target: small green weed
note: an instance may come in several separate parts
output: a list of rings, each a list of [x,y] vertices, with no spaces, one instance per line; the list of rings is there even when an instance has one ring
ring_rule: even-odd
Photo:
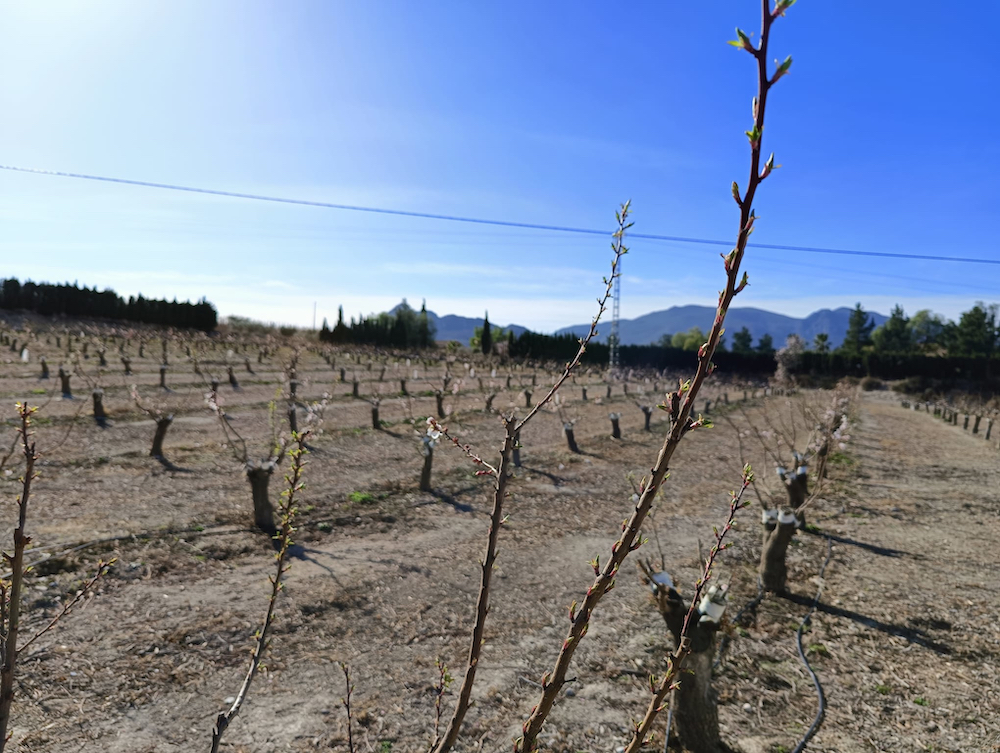
[[[884,695],[888,695],[892,690],[891,686],[881,683],[876,685],[875,690],[880,694]]]
[[[921,697],[914,698],[914,703],[918,705],[926,707],[929,706],[929,702],[925,698]]]
[[[377,501],[377,498],[372,494],[368,492],[354,491],[349,494],[348,498],[351,503],[358,504],[371,504]]]

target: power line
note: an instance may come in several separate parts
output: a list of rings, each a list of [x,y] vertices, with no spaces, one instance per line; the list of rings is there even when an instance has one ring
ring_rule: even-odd
[[[5,165],[0,165],[0,169],[17,172],[87,180],[251,200],[368,213],[494,226],[602,236],[608,237],[612,234],[606,230],[501,220],[334,203],[203,188],[104,176],[46,170]],[[879,252],[804,246],[749,243],[752,248],[834,255],[977,264],[1000,265],[1000,260],[981,257],[959,257],[906,253]],[[637,239],[732,247],[732,241],[656,234],[629,233],[630,237]]]

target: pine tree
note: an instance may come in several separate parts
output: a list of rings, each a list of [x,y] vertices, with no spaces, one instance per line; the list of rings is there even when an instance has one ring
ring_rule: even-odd
[[[872,344],[871,334],[875,325],[874,320],[870,318],[861,305],[857,303],[855,308],[850,315],[847,332],[841,350],[850,355],[860,355],[864,348]]]
[[[748,328],[744,326],[741,330],[733,335],[733,339],[732,352],[736,354],[741,354],[745,355],[753,352],[752,345],[752,335]]]
[[[986,307],[982,302],[978,302],[972,309],[962,314],[954,330],[954,355],[967,356],[984,356],[989,357],[993,355],[997,345],[997,310],[995,306]]]
[[[828,333],[819,333],[814,337],[813,349],[818,353],[824,354],[828,353],[830,349]]]
[[[892,310],[890,317],[885,323],[872,332],[872,340],[876,350],[882,353],[909,354],[913,349],[913,342],[909,318],[905,316],[903,309],[897,304]]]
[[[775,350],[773,343],[773,337],[769,334],[764,334],[759,339],[756,348],[757,352],[764,354],[773,354]]]
[[[481,349],[483,354],[487,355],[491,354],[493,345],[492,340],[492,329],[488,317],[488,313],[486,311],[481,338]]]

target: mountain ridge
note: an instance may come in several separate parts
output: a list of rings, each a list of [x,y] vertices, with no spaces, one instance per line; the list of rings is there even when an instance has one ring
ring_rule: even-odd
[[[756,343],[764,335],[770,335],[776,347],[780,347],[789,334],[798,334],[810,346],[817,334],[827,333],[831,349],[838,347],[845,337],[852,308],[820,309],[801,319],[753,307],[729,308],[726,320],[727,343],[731,343],[731,335],[746,326]],[[714,320],[716,309],[708,306],[684,305],[648,313],[634,319],[621,319],[619,332],[621,344],[644,344],[657,343],[664,334],[674,334],[698,327],[707,332]],[[589,323],[569,326],[557,330],[555,334],[574,334],[581,336],[589,330]],[[889,318],[877,312],[867,311],[878,327]],[[600,340],[605,341],[610,328],[607,324],[602,330]]]
[[[799,334],[810,346],[818,333],[827,333],[831,349],[837,347],[843,342],[852,308],[820,309],[801,319],[753,307],[742,307],[729,309],[726,324],[726,342],[732,344],[731,335],[746,326],[750,331],[755,343],[765,334],[770,334],[776,347],[780,347],[789,334]],[[636,318],[620,320],[621,344],[644,344],[657,343],[663,335],[684,332],[696,326],[705,331],[710,327],[716,312],[714,306],[684,305],[647,313]],[[450,314],[440,315],[428,309],[428,318],[436,327],[436,340],[443,342],[453,339],[467,346],[476,328],[482,325],[483,319]],[[566,334],[585,335],[590,326],[590,322],[557,329],[554,334]],[[878,327],[889,317],[877,312],[867,311]],[[599,341],[606,341],[611,322],[604,321],[600,328]],[[515,324],[508,324],[502,329],[511,329],[517,337],[529,328]],[[396,313],[398,306],[389,313]]]

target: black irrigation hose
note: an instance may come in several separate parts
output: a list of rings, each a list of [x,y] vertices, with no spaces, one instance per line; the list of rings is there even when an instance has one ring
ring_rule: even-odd
[[[826,706],[824,691],[817,675],[811,666],[803,649],[802,636],[804,628],[810,624],[812,615],[818,606],[823,590],[823,576],[832,556],[832,539],[827,535],[827,554],[819,573],[819,584],[817,592],[812,604],[798,627],[796,634],[796,640],[799,657],[812,679],[818,696],[818,709],[812,725],[795,747],[792,753],[801,753],[806,750],[808,743],[818,730],[824,719]]]

